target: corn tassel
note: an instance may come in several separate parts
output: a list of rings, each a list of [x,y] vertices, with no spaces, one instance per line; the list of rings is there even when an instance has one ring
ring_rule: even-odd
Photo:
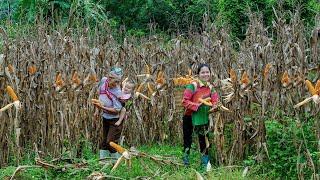
[[[16,94],[12,88],[11,86],[7,86],[6,88],[7,92],[14,102],[19,100],[18,99],[18,98]]]

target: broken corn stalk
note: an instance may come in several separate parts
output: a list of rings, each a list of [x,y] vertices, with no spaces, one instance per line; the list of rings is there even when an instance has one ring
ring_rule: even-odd
[[[309,97],[307,98],[301,102],[300,102],[293,107],[296,108],[297,108],[309,102],[314,98],[311,97]]]
[[[141,96],[142,97],[148,100],[152,100],[150,98],[143,94],[139,92],[136,92],[135,95],[137,97]]]
[[[144,84],[145,83],[141,83],[136,90],[136,92],[141,92],[143,90]]]

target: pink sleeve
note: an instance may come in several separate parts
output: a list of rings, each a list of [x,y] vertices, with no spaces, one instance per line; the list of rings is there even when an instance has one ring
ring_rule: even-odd
[[[217,92],[215,92],[211,94],[211,102],[214,106],[215,105],[217,104],[219,100],[219,96]]]
[[[197,111],[200,105],[200,103],[196,103],[191,101],[193,93],[191,89],[186,89],[184,92],[182,103],[185,108],[193,111]]]

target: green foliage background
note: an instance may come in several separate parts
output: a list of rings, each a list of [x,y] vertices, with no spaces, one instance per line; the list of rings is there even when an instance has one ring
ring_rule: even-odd
[[[278,1],[274,0],[180,0],[110,0],[106,1],[96,0],[0,0],[0,20],[6,20],[10,19],[14,22],[31,23],[41,18],[51,23],[73,25],[79,21],[83,23],[93,25],[107,20],[113,28],[118,29],[121,27],[125,27],[126,32],[143,35],[149,32],[150,27],[158,32],[175,33],[186,33],[191,29],[198,31],[203,31],[203,18],[205,13],[213,22],[223,27],[228,27],[234,37],[243,39],[248,21],[247,12],[252,11],[262,13],[265,25],[268,26],[272,25],[272,21],[275,17],[273,12],[273,8],[294,12],[298,7],[307,27],[313,27],[315,23],[314,16],[320,12],[320,3],[316,0],[282,0]]]

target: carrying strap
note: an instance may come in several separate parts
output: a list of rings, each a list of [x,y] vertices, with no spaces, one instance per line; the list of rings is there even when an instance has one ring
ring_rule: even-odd
[[[109,98],[108,99],[112,100],[111,101],[113,105],[113,100],[112,96],[116,97],[113,93],[109,91],[109,85],[108,87],[109,83],[108,79],[106,79],[106,81],[104,83],[104,90],[101,90],[101,87],[99,90],[99,94],[101,95],[105,95]]]

